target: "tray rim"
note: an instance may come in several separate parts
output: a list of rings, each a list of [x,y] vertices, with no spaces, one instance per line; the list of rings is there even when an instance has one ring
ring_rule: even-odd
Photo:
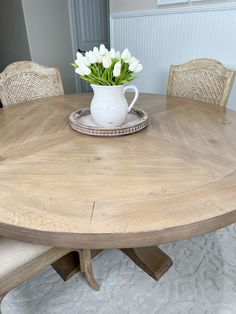
[[[135,112],[140,115],[142,115],[141,120],[142,121],[139,121],[135,124],[128,126],[123,126],[108,128],[97,126],[93,126],[91,127],[85,124],[75,124],[72,120],[75,114],[76,114],[80,111],[89,112],[90,115],[90,109],[89,107],[85,107],[72,112],[69,116],[69,123],[71,128],[76,131],[83,134],[103,137],[108,136],[112,137],[117,136],[121,136],[130,134],[138,132],[147,127],[149,123],[149,119],[147,114],[143,109],[137,108],[132,108],[131,112]],[[123,131],[120,134],[119,131]]]

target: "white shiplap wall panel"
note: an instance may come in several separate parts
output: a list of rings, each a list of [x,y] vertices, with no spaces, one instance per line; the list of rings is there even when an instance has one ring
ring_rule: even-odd
[[[144,66],[144,71],[138,74],[138,79],[134,82],[139,88],[141,92],[159,93],[166,94],[169,65],[174,64],[180,64],[195,58],[213,58],[219,60],[226,66],[230,68],[236,69],[236,7],[230,10],[223,9],[215,10],[182,12],[178,12],[169,14],[153,14],[141,16],[140,13],[136,16],[126,14],[122,14],[111,16],[111,45],[118,49],[122,50],[128,47],[133,54],[140,59]],[[234,84],[228,107],[236,110],[236,84]]]

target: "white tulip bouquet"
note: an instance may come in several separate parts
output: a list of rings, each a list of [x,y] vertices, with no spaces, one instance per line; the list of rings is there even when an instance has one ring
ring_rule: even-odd
[[[122,85],[130,82],[136,78],[135,74],[142,71],[143,67],[140,63],[139,60],[132,56],[128,49],[126,49],[121,53],[113,48],[111,48],[109,52],[102,43],[98,49],[98,47],[94,47],[93,51],[86,52],[84,56],[78,51],[76,55],[77,59],[71,65],[75,68],[75,72],[80,75],[81,78],[87,81],[91,84],[106,86]]]

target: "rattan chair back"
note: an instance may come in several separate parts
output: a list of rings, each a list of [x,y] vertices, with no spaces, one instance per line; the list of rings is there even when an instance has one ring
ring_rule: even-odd
[[[4,106],[33,100],[52,96],[63,95],[64,93],[62,82],[59,70],[55,68],[49,68],[45,66],[29,61],[23,61],[19,62],[16,62],[6,67],[2,73],[0,73],[0,98],[3,105]]]
[[[232,87],[234,81],[235,75],[235,71],[225,68],[223,64],[215,60],[211,59],[196,59],[182,65],[173,65],[170,67],[168,87],[167,94],[173,96],[177,96],[215,104],[221,106],[226,106]]]

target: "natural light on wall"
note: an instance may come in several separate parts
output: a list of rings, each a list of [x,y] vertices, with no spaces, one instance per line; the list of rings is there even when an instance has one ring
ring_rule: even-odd
[[[157,3],[158,7],[163,8],[171,6],[172,7],[182,5],[180,6],[189,7],[200,5],[208,5],[229,4],[236,3],[236,0],[157,0]]]

